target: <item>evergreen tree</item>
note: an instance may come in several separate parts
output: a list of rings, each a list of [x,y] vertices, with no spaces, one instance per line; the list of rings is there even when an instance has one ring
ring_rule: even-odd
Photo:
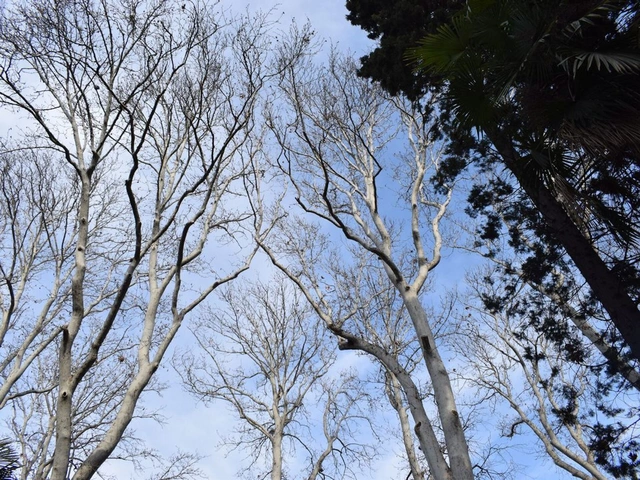
[[[443,3],[403,2],[422,6],[427,23],[419,31],[431,31],[416,48],[407,46],[403,58],[414,60],[420,71],[411,73],[411,79],[388,88],[389,78],[382,63],[374,65],[367,58],[384,58],[395,31],[388,20],[391,8],[373,11],[369,2],[347,3],[352,12],[349,18],[382,39],[373,55],[365,58],[360,73],[379,81],[392,93],[401,92],[414,99],[430,85],[445,92],[440,106],[441,130],[451,135],[449,174],[454,174],[472,160],[473,149],[485,168],[507,167],[549,231],[545,242],[553,242],[570,256],[637,360],[640,356],[640,313],[638,309],[637,200],[640,196],[640,173],[638,166],[640,147],[640,121],[637,114],[640,104],[636,86],[640,72],[639,4],[631,1],[609,1],[565,2],[510,0],[470,0],[463,9],[452,15],[452,5]],[[476,200],[492,188],[479,186],[474,192]],[[408,20],[402,38],[408,38],[414,20]],[[478,142],[474,132],[482,132],[482,142]]]

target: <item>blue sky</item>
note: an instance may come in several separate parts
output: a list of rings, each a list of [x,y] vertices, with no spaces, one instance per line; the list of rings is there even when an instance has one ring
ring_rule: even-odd
[[[245,457],[242,451],[229,452],[219,446],[222,434],[234,429],[237,424],[236,415],[222,404],[207,407],[197,402],[183,390],[171,366],[166,363],[160,370],[161,378],[168,383],[168,388],[160,395],[148,394],[146,404],[151,408],[159,408],[167,421],[162,425],[147,422],[134,424],[137,435],[148,442],[150,447],[158,449],[160,453],[167,455],[179,448],[185,451],[196,451],[206,457],[199,465],[208,480],[225,480],[237,478],[236,474]],[[287,28],[291,19],[301,25],[309,21],[318,38],[326,40],[341,51],[350,52],[357,57],[371,50],[374,44],[361,29],[351,25],[345,18],[347,11],[342,0],[309,1],[287,0],[276,3],[271,1],[260,0],[248,2],[223,1],[220,5],[233,11],[272,11],[274,18],[279,18],[283,29]],[[523,468],[517,478],[530,479],[561,479],[569,477],[562,474],[544,458],[536,454],[530,443],[523,448],[528,451],[528,455],[514,452],[514,460]],[[469,256],[450,251],[435,275],[449,287],[462,279],[464,270],[469,266]],[[398,478],[398,450],[391,449],[382,454],[374,466],[372,480],[389,480]],[[354,365],[361,369],[371,369],[370,360],[350,352],[339,352],[341,366]],[[138,478],[129,465],[118,461],[109,464],[103,471],[119,478]],[[178,348],[188,347],[190,333],[185,329],[177,340]],[[264,259],[258,259],[258,268],[268,268]],[[520,437],[516,442],[522,445],[533,440]],[[485,432],[494,439],[498,436],[498,431]]]
[[[161,396],[151,393],[146,396],[145,406],[151,409],[159,409],[167,421],[161,425],[149,421],[135,422],[131,425],[138,436],[162,454],[169,455],[178,448],[184,451],[195,451],[207,457],[199,465],[208,480],[224,480],[235,479],[239,466],[244,462],[245,454],[237,451],[229,454],[218,446],[221,440],[220,435],[233,429],[237,422],[235,414],[223,405],[205,407],[184,391],[169,363],[165,362],[159,371],[161,381],[166,382],[168,386]],[[342,0],[309,1],[305,0],[236,2],[227,0],[221,2],[221,6],[235,11],[250,10],[272,11],[275,18],[280,17],[282,26],[285,30],[292,19],[301,25],[309,21],[319,38],[325,39],[340,50],[352,52],[356,57],[366,53],[374,46],[362,30],[351,25],[345,18],[347,11]],[[520,478],[540,479],[569,478],[557,474],[557,470],[534,453],[516,458],[527,469]],[[381,455],[374,468],[373,480],[389,480],[398,478],[398,451],[391,449]],[[461,280],[463,268],[468,266],[468,260],[456,253],[445,257],[443,261],[443,268],[438,269],[437,276],[449,284]],[[103,469],[104,473],[112,475],[119,479],[143,478],[124,462],[112,461]],[[353,366],[363,371],[371,368],[370,360],[351,352],[339,352],[340,366]],[[176,343],[179,348],[188,348],[190,334],[186,327],[180,334]],[[16,118],[4,114],[0,119],[0,130],[6,131],[9,119],[14,126]],[[257,266],[264,265],[268,262],[260,261]],[[527,441],[519,438],[520,444]]]
[[[178,448],[184,451],[193,451],[206,456],[198,465],[208,480],[228,480],[237,478],[237,473],[245,458],[245,454],[240,451],[229,452],[219,446],[222,435],[234,429],[237,425],[236,415],[223,403],[208,407],[198,402],[184,391],[168,362],[160,368],[159,373],[168,386],[161,396],[154,393],[147,395],[145,405],[151,409],[159,409],[167,420],[161,425],[148,421],[132,423],[137,435],[162,454],[169,455]],[[342,51],[348,51],[358,57],[372,49],[373,43],[362,30],[351,25],[346,19],[347,12],[343,0],[326,0],[322,2],[302,0],[233,2],[224,0],[219,5],[224,9],[228,8],[232,11],[271,11],[274,18],[280,18],[280,26],[286,30],[292,20],[301,25],[309,22],[319,39],[324,39]],[[398,452],[390,451],[382,455],[374,468],[373,480],[389,480],[397,476]],[[141,472],[134,472],[130,464],[120,461],[112,461],[101,470],[106,474],[115,476],[119,479],[138,478]],[[361,368],[372,368],[369,360],[352,352],[340,352],[340,367],[357,366]],[[183,348],[187,346],[190,333],[185,328],[180,334],[175,345]],[[258,268],[266,267],[269,262],[256,258]]]

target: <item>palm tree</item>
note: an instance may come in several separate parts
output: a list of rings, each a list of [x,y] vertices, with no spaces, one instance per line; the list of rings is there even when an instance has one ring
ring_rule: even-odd
[[[544,217],[551,230],[587,281],[629,347],[633,357],[640,360],[640,315],[632,286],[638,275],[630,280],[620,277],[599,254],[598,242],[624,252],[635,249],[639,238],[637,205],[640,191],[640,94],[637,86],[640,79],[640,5],[635,1],[609,0],[562,1],[552,0],[469,0],[465,8],[409,52],[408,57],[421,69],[441,74],[447,81],[446,105],[462,129],[475,129],[489,140],[505,165]]]
[[[640,121],[637,114],[640,101],[637,85],[640,63],[639,5],[632,1],[610,0],[584,0],[580,2],[541,0],[469,0],[465,9],[454,16],[451,23],[440,26],[436,34],[428,35],[408,55],[422,69],[430,69],[445,75],[450,83],[449,97],[454,103],[458,120],[482,128],[496,121],[504,111],[504,106],[517,104],[522,113],[527,113],[530,128],[545,130],[575,146],[600,154],[604,151],[631,146],[638,154],[640,146]]]
[[[10,439],[0,439],[0,480],[14,480],[13,472],[19,468],[19,456],[12,447]]]

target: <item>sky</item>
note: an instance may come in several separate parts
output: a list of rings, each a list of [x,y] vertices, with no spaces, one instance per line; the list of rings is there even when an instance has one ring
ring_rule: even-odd
[[[206,406],[196,401],[181,387],[171,366],[165,364],[159,371],[168,382],[168,387],[159,397],[155,394],[148,395],[145,402],[148,408],[158,408],[165,417],[165,422],[161,425],[148,421],[134,423],[136,434],[161,453],[167,455],[175,451],[177,447],[184,451],[195,451],[207,457],[197,464],[208,480],[228,480],[236,478],[239,465],[243,464],[245,454],[239,451],[229,452],[220,447],[221,435],[237,427],[236,414],[220,403],[214,406]],[[342,52],[350,52],[357,57],[366,53],[375,45],[362,30],[350,24],[346,19],[347,12],[343,0],[326,0],[321,2],[304,0],[267,1],[233,2],[222,0],[222,9],[228,7],[233,11],[272,11],[274,16],[281,16],[280,24],[286,29],[292,20],[299,24],[310,23],[318,39],[324,39]],[[389,480],[395,478],[398,472],[398,451],[391,450],[381,456],[374,466],[372,480]],[[105,473],[120,478],[136,478],[140,473],[134,471],[128,463],[120,461],[112,461],[101,470]],[[371,369],[370,361],[352,352],[340,352],[340,367],[358,366]],[[182,336],[177,339],[177,345],[184,345],[188,332],[181,332]]]
[[[132,425],[138,436],[164,456],[173,453],[177,450],[196,452],[206,457],[197,464],[207,480],[229,480],[237,478],[238,467],[244,462],[245,454],[239,451],[229,452],[220,446],[221,436],[237,427],[236,414],[220,403],[214,406],[206,406],[198,402],[182,388],[176,374],[167,362],[158,370],[169,387],[159,396],[155,394],[147,395],[145,402],[147,408],[160,410],[165,419],[162,425],[150,421],[136,422]],[[368,52],[375,45],[362,30],[351,25],[346,19],[347,12],[343,0],[308,1],[302,0],[236,2],[227,0],[221,0],[220,7],[239,12],[271,11],[274,18],[280,18],[280,24],[285,30],[292,20],[301,25],[309,22],[319,39],[324,39],[340,50],[360,56]],[[381,457],[375,466],[373,480],[388,480],[394,478],[398,471],[398,452],[391,451]],[[119,479],[138,478],[141,472],[136,472],[129,463],[121,461],[111,461],[100,470]],[[344,367],[362,365],[370,366],[370,362],[352,352],[341,353],[340,366]],[[190,333],[183,331],[175,343],[184,347]],[[265,269],[266,262],[256,262],[262,264]]]
[[[244,464],[245,454],[241,451],[230,452],[220,447],[221,435],[232,430],[238,426],[236,414],[226,406],[220,403],[210,406],[203,405],[185,392],[171,366],[166,362],[159,371],[169,387],[159,396],[152,394],[147,396],[145,402],[148,408],[158,408],[165,417],[165,423],[159,424],[147,421],[134,423],[135,433],[161,454],[168,455],[177,450],[198,452],[206,457],[198,465],[207,480],[228,480],[237,478],[238,467]],[[277,3],[263,0],[243,3],[223,0],[220,5],[233,11],[272,11],[274,17],[279,17],[284,30],[292,20],[299,24],[310,23],[318,38],[326,40],[340,51],[352,53],[356,57],[367,54],[375,45],[361,29],[350,24],[346,19],[347,11],[343,0],[310,1],[306,0],[285,0]],[[522,468],[517,478],[525,479],[559,479],[567,478],[551,464],[539,455],[533,454],[531,447],[525,445],[523,450],[528,450],[528,456],[516,452],[514,459]],[[391,449],[381,455],[374,464],[371,480],[390,480],[399,478],[399,450]],[[107,464],[102,471],[119,479],[137,478],[141,472],[134,472],[128,463],[115,461]],[[340,352],[339,366],[355,366],[361,369],[371,369],[371,363],[366,359],[352,352]],[[463,272],[468,265],[468,260],[461,256],[452,255],[446,259],[449,271]],[[462,275],[437,271],[437,275],[449,286],[460,280]],[[189,333],[182,332],[176,343],[179,348],[188,347]],[[268,262],[258,262],[257,270],[265,268]],[[498,436],[496,431],[487,433],[487,440],[489,435]]]
[[[177,446],[186,451],[192,449],[207,456],[199,465],[208,480],[224,480],[236,478],[238,466],[243,463],[244,453],[237,451],[229,453],[218,447],[221,433],[228,432],[237,426],[236,414],[221,404],[207,407],[197,402],[177,384],[171,382],[161,398],[149,398],[151,405],[160,407],[167,418],[164,425],[148,424],[137,428],[137,433],[152,440],[150,444],[162,452],[170,452]],[[226,2],[232,10],[242,11],[246,9],[267,11],[272,10],[274,16],[281,16],[281,25],[285,28],[292,19],[299,24],[309,22],[319,39],[325,39],[340,51],[348,51],[358,58],[373,48],[374,44],[361,29],[350,24],[345,18],[347,13],[343,0],[310,1],[286,0],[278,3],[266,1],[253,1],[246,4]],[[517,461],[522,467],[520,479],[564,478],[562,474],[539,455],[517,455]],[[391,450],[381,456],[374,465],[372,480],[387,480],[396,479],[399,472],[398,450]],[[356,365],[362,368],[371,368],[370,361],[353,353],[340,352],[340,366]],[[450,272],[454,270],[460,272],[468,265],[468,260],[461,256],[452,255],[446,261]],[[462,275],[437,271],[437,275],[450,286],[461,279]],[[124,467],[123,473],[131,470],[123,465],[111,465],[106,471],[118,472]],[[169,378],[176,378],[166,364],[164,369]],[[184,345],[184,338],[178,343]],[[228,6],[222,1],[223,8]]]
[[[261,0],[246,2],[246,7],[252,10],[259,10],[268,11],[273,9],[274,13],[283,13],[283,24],[292,19],[300,23],[304,23],[308,20],[320,38],[326,39],[344,50],[349,50],[358,55],[367,53],[374,44],[361,29],[352,25],[346,20],[347,10],[345,6],[345,0],[328,0],[320,1],[298,0],[288,0],[277,2]],[[236,2],[233,8],[239,8],[242,2]],[[226,1],[230,4],[234,3]]]
[[[194,451],[206,456],[198,465],[207,480],[228,480],[237,478],[238,467],[244,462],[245,454],[239,451],[229,453],[220,447],[221,435],[234,429],[237,425],[236,415],[223,405],[205,406],[184,391],[170,363],[166,362],[159,369],[160,379],[168,384],[160,396],[152,392],[145,397],[146,408],[159,410],[165,418],[163,425],[147,421],[134,421],[132,425],[137,435],[164,456],[175,452],[177,447],[183,451]],[[320,39],[325,39],[341,51],[350,51],[357,57],[370,51],[374,44],[361,29],[351,25],[345,18],[347,11],[342,0],[311,1],[307,0],[287,0],[276,3],[267,1],[236,2],[222,0],[221,7],[238,11],[249,10],[273,11],[274,17],[280,17],[284,30],[292,19],[301,24],[309,22]],[[563,478],[554,468],[534,455],[529,454],[528,458],[520,457],[519,462],[527,469],[520,478],[536,479]],[[372,480],[389,480],[398,478],[398,452],[393,449],[381,454],[374,466]],[[127,462],[111,461],[101,470],[107,475],[111,475],[119,479],[140,478],[140,472],[135,472]],[[360,370],[371,369],[371,363],[362,356],[351,353],[340,352],[339,363],[341,367],[352,366]],[[189,332],[184,329],[177,341],[178,348],[188,348]],[[461,269],[466,262],[458,257],[449,264],[449,268]],[[8,115],[0,119],[0,128],[5,131]]]

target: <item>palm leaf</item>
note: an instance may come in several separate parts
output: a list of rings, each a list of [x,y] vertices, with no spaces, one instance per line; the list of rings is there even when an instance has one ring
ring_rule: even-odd
[[[588,200],[589,206],[592,210],[595,220],[603,225],[606,230],[612,234],[618,244],[623,245],[640,245],[640,230],[619,212],[607,206],[598,199],[590,198]]]
[[[571,38],[577,35],[581,35],[584,25],[591,26],[595,24],[597,19],[598,20],[605,18],[619,10],[620,4],[620,0],[607,0],[596,6],[580,18],[571,22],[562,29],[561,33],[567,38]]]
[[[0,439],[0,480],[9,480],[13,479],[13,472],[19,468],[19,455],[15,452],[9,439]]]
[[[572,54],[560,60],[559,65],[569,72],[575,77],[579,69],[584,66],[588,72],[594,67],[599,71],[602,70],[623,74],[636,72],[640,71],[640,54],[615,51],[607,52],[583,51],[574,51]]]
[[[478,130],[483,130],[489,125],[494,124],[497,119],[495,104],[493,100],[485,94],[482,84],[475,79],[472,81],[465,81],[466,76],[462,75],[450,82],[449,89],[447,96],[453,106],[452,110],[461,126],[465,128],[474,128]]]
[[[418,70],[432,70],[438,73],[445,72],[461,58],[465,51],[469,42],[469,31],[466,27],[464,18],[460,16],[455,16],[452,20],[452,25],[446,24],[439,27],[436,33],[427,36],[419,42],[417,47],[408,49],[406,54],[405,59],[415,64]]]

